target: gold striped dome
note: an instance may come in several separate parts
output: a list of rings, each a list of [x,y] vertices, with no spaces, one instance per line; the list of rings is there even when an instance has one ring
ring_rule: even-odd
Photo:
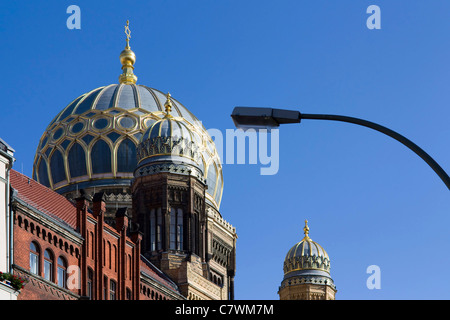
[[[307,224],[307,220],[305,220],[304,234],[305,233],[304,238],[290,249],[287,254],[284,263],[284,273],[285,275],[289,273],[304,270],[317,270],[326,272],[328,275],[330,272],[330,259],[327,253],[322,246],[312,240],[309,236],[309,228]]]

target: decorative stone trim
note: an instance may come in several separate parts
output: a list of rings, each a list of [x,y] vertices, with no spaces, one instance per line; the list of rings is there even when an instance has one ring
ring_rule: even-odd
[[[177,139],[174,137],[164,137],[158,136],[154,138],[146,140],[140,143],[137,148],[136,151],[138,162],[146,158],[157,155],[167,155],[187,157],[192,159],[197,163],[201,163],[199,152],[198,153],[199,148],[194,141],[190,141],[183,137]]]
[[[317,269],[325,271],[329,273],[330,271],[330,260],[325,257],[313,255],[314,256],[307,256],[305,255],[300,257],[296,257],[285,260],[283,269],[285,274],[292,271],[306,269]]]

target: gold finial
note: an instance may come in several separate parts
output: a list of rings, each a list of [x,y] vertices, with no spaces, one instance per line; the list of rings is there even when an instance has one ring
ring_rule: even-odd
[[[166,96],[167,99],[164,105],[165,107],[166,115],[170,115],[170,113],[172,109],[173,106],[171,98],[171,94],[168,92]]]
[[[305,220],[305,227],[303,228],[305,236],[304,239],[309,239],[309,234],[308,236],[309,232],[309,228],[307,224],[307,222],[309,221]]]
[[[127,19],[127,23],[125,27],[126,41],[126,45],[125,49],[121,52],[120,56],[120,60],[122,64],[122,68],[123,72],[119,77],[119,83],[124,84],[132,84],[136,83],[137,79],[133,72],[134,68],[134,64],[136,60],[136,57],[134,53],[131,49],[129,45],[129,41],[131,37],[131,32],[129,28],[129,22]]]

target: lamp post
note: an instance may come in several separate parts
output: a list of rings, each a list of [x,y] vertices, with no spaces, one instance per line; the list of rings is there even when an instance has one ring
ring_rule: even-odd
[[[300,123],[302,119],[327,120],[338,121],[356,124],[370,128],[385,134],[397,140],[410,149],[423,159],[436,173],[441,179],[450,191],[450,178],[435,160],[422,149],[414,143],[408,139],[394,131],[378,124],[365,120],[347,116],[323,114],[303,114],[298,111],[267,108],[241,107],[235,107],[231,116],[237,128],[276,128],[281,124],[296,123]]]

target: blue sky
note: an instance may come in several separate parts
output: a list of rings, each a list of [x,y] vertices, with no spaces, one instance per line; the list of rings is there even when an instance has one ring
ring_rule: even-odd
[[[53,117],[76,97],[95,88],[117,82],[120,70],[119,54],[125,45],[123,27],[128,18],[132,32],[131,46],[137,57],[135,68],[138,82],[171,94],[193,112],[207,128],[234,129],[230,114],[236,105],[295,109],[308,113],[328,113],[358,117],[381,124],[409,138],[431,155],[446,171],[450,172],[450,89],[450,39],[449,1],[288,1],[182,0],[160,1],[21,1],[0,3],[1,74],[2,120],[0,136],[16,150],[15,169],[31,176],[33,159],[40,137]],[[283,277],[283,261],[288,250],[303,237],[304,220],[309,219],[310,237],[323,246],[331,258],[331,274],[338,288],[336,299],[449,299],[448,279],[443,272],[450,267],[449,244],[450,205],[449,190],[423,160],[398,142],[373,130],[350,124],[325,121],[305,120],[300,124],[280,127],[280,166],[277,175],[260,176],[260,164],[224,164],[224,190],[220,214],[237,229],[237,272],[235,280],[235,299],[278,299],[277,291]],[[81,8],[81,30],[68,30],[66,8],[73,3]],[[366,8],[373,3],[381,8],[381,30],[368,30]],[[381,289],[369,290],[366,285],[369,265],[379,265],[381,272]]]

